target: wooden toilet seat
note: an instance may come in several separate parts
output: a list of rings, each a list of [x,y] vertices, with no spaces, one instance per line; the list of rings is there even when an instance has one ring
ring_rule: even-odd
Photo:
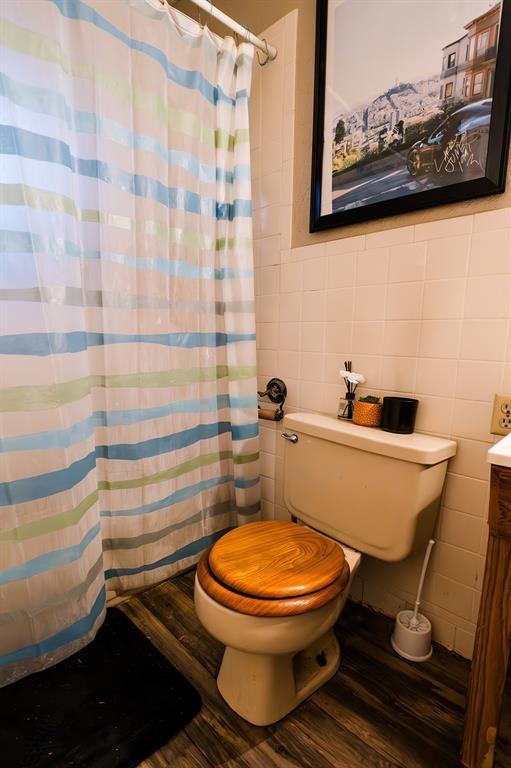
[[[198,580],[205,592],[217,602],[240,613],[261,616],[288,616],[306,613],[321,607],[334,599],[344,591],[349,579],[350,571],[341,546],[303,526],[283,521],[268,521],[247,524],[231,531],[216,542],[200,559],[197,570]]]

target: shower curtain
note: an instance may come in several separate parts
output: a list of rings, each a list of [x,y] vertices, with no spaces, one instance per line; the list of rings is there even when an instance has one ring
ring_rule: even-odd
[[[205,548],[235,524],[256,518],[259,507],[258,443],[248,121],[248,101],[253,53],[251,46],[217,38],[200,27],[153,0],[4,0],[0,8],[0,166],[0,685],[53,664],[91,641],[104,618],[106,598],[158,582],[194,563]]]

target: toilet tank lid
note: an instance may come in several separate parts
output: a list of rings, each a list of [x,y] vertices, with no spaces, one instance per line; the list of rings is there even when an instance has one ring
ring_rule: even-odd
[[[285,430],[291,430],[341,444],[361,450],[419,464],[433,465],[446,460],[456,454],[456,442],[444,438],[416,433],[408,434],[399,434],[387,432],[380,429],[360,426],[331,416],[313,413],[294,413],[286,415],[283,423]]]

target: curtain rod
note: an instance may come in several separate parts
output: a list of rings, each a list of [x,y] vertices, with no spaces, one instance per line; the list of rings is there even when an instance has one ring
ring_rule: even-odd
[[[278,53],[277,49],[253,34],[249,30],[217,8],[208,0],[189,0],[195,5],[206,12],[211,16],[242,37],[247,41],[266,54],[269,60],[274,60]],[[167,0],[160,0],[163,6]],[[169,1],[172,6],[172,0],[169,0]]]

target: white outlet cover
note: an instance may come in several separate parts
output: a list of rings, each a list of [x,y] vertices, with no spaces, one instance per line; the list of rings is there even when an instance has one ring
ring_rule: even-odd
[[[511,432],[511,395],[506,393],[495,393],[491,419],[490,432],[493,434],[502,435],[506,435]]]

